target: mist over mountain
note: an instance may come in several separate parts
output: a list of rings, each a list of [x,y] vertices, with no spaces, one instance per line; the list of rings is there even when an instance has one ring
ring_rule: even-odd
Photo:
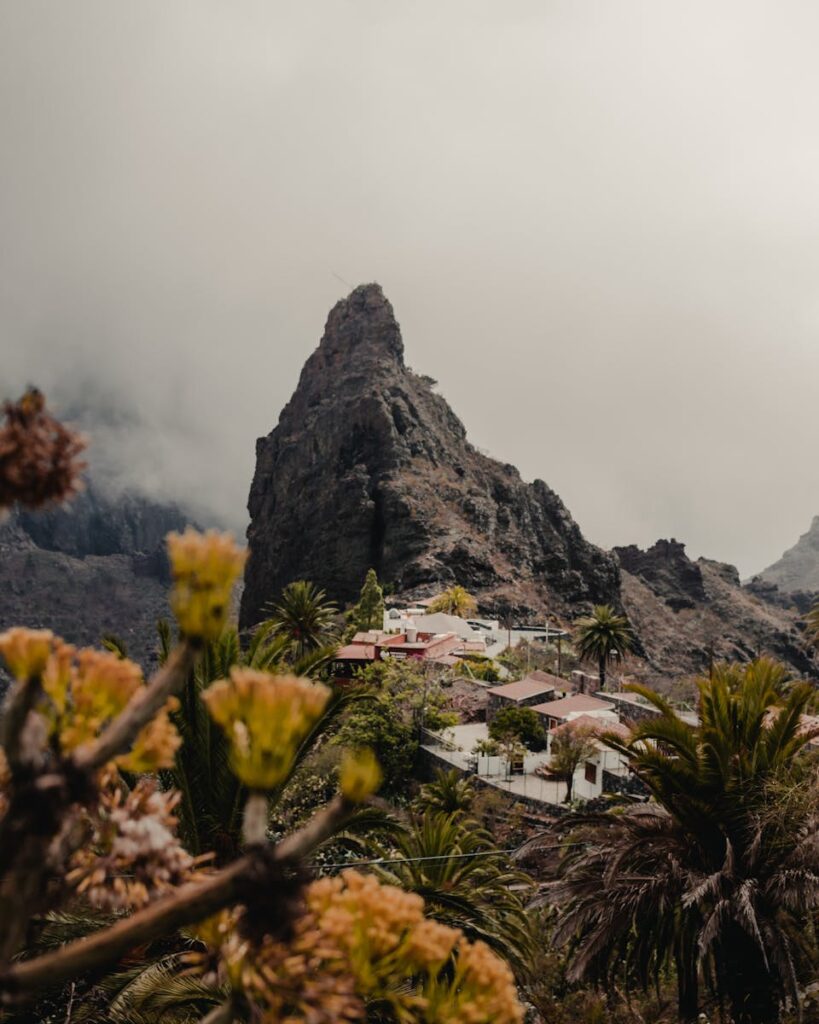
[[[413,362],[435,377],[469,428],[471,442],[518,466],[524,479],[546,477],[597,546],[684,536],[693,554],[731,561],[745,576],[774,561],[819,508],[819,480],[804,469],[819,367],[816,296],[819,150],[814,141],[819,11],[803,4],[784,19],[763,5],[550,5],[524,0],[513,8],[455,0],[445,5],[328,4],[319,15],[313,5],[111,3],[82,0],[69,4],[9,3],[0,7],[0,125],[5,150],[0,175],[0,349],[4,395],[36,382],[56,404],[87,410],[97,454],[112,478],[243,528],[254,445],[288,399],[330,307],[358,281],[381,280],[413,338]]]

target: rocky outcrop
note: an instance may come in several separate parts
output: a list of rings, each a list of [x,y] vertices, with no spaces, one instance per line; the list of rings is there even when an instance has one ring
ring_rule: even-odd
[[[39,513],[22,513],[9,517],[0,527],[0,631],[17,624],[50,629],[74,644],[98,645],[104,633],[114,633],[126,643],[129,655],[149,669],[155,660],[156,620],[168,616],[168,568],[163,539],[169,530],[182,529],[189,520],[180,509],[128,494],[110,497],[92,487],[64,506]]]
[[[810,675],[815,668],[801,629],[799,609],[790,604],[776,603],[741,585],[738,572],[733,566],[701,558],[693,562],[686,556],[684,545],[674,540],[661,540],[645,551],[633,546],[614,548],[621,566],[621,601],[640,639],[646,665],[637,667],[636,675],[676,676],[704,671],[711,660],[746,660],[763,652],[790,664],[797,672]]]
[[[592,602],[619,601],[618,567],[611,556],[587,542],[558,496],[541,480],[526,484],[513,466],[494,461],[470,444],[463,425],[434,387],[434,381],[411,372],[404,363],[402,337],[391,306],[378,284],[360,286],[331,310],[321,343],[306,362],[296,390],[271,434],[257,442],[255,474],[250,493],[249,554],[241,616],[243,626],[262,618],[265,606],[292,579],[309,578],[343,603],[354,599],[370,566],[395,590],[418,595],[457,582],[474,592],[486,609],[510,602],[522,612],[579,610]]]
[[[672,540],[659,540],[646,552],[634,545],[613,548],[621,567],[632,575],[641,577],[651,588],[674,611],[695,607],[706,599],[701,567],[686,557],[684,544]]]
[[[781,592],[790,593],[805,592],[811,594],[819,594],[819,516],[815,516],[809,530],[799,538],[796,544],[785,552],[779,560],[761,572],[757,578],[764,582],[775,584]]]

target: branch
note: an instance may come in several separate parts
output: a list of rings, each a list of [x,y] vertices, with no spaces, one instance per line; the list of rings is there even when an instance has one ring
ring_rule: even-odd
[[[100,768],[115,757],[128,751],[139,733],[156,715],[164,706],[166,702],[183,684],[194,662],[197,652],[191,641],[184,640],[172,651],[167,661],[154,675],[145,689],[136,693],[123,712],[109,724],[97,740],[78,749],[73,756],[74,763],[80,771],[91,773]]]
[[[337,795],[303,827],[280,841],[273,849],[274,860],[280,863],[296,860],[309,854],[328,838],[333,835],[338,828],[355,810],[356,805],[345,799],[341,795]]]
[[[94,792],[94,773],[113,758],[128,751],[137,735],[164,705],[171,694],[182,687],[197,655],[191,642],[183,641],[171,654],[166,663],[108,726],[97,740],[75,751],[71,759],[46,774],[34,775],[28,770],[15,777],[15,769],[27,768],[21,742],[29,712],[41,691],[40,679],[31,679],[13,692],[4,727],[7,754],[13,775],[11,804],[0,824],[0,910],[3,916],[0,931],[0,964],[19,950],[32,917],[47,904],[48,852],[53,840],[60,834],[73,803],[86,803]],[[66,856],[74,850],[67,836],[63,848]]]
[[[301,829],[287,837],[274,847],[256,848],[226,868],[200,882],[189,883],[170,896],[106,928],[35,959],[13,964],[0,974],[0,990],[4,991],[3,1002],[11,1002],[18,994],[62,984],[88,972],[100,969],[118,960],[134,947],[154,940],[184,926],[204,919],[240,899],[249,882],[259,880],[259,869],[272,862],[278,866],[306,856],[336,831],[356,806],[338,795]]]
[[[4,750],[12,776],[20,769],[28,759],[24,755],[22,743],[29,712],[33,710],[41,693],[41,680],[39,675],[17,682],[11,691],[5,711],[2,717],[2,730],[0,730],[0,745]]]

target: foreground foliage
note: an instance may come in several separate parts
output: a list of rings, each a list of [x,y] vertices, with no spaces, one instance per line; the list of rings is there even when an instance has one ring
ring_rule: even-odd
[[[0,653],[15,679],[2,720],[0,769],[0,999],[7,1006],[22,1004],[50,988],[70,987],[68,1018],[78,986],[108,970],[120,975],[123,959],[167,939],[171,950],[151,964],[141,963],[110,1004],[114,1020],[125,999],[124,1019],[194,1020],[207,1011],[207,1020],[355,1020],[520,1022],[523,1018],[510,969],[484,941],[426,916],[423,898],[356,873],[304,885],[309,857],[350,822],[379,783],[380,771],[371,752],[348,750],[338,773],[340,790],[296,831],[271,844],[266,837],[271,798],[284,785],[333,701],[327,685],[243,664],[225,630],[226,599],[244,556],[224,535],[187,532],[169,542],[174,587],[171,601],[182,636],[154,678],[145,682],[137,666],[112,651],[75,650],[49,632],[15,629],[0,635]],[[212,820],[193,827],[206,780],[193,779],[205,765],[176,758],[184,738],[219,756],[218,772],[230,772],[236,781],[231,790],[242,805],[240,837],[225,866],[214,871],[211,856],[194,857],[176,837],[177,808],[188,803],[188,841],[202,846],[226,807],[217,807]],[[39,916],[65,902],[118,914],[115,921],[92,927],[85,936],[14,962]],[[307,653],[304,636],[280,631],[292,656]],[[190,950],[180,956],[176,935],[190,928]],[[158,772],[188,790],[157,789]],[[218,660],[226,677],[205,684]],[[183,716],[178,693],[191,705]],[[266,659],[257,646],[251,658]]]

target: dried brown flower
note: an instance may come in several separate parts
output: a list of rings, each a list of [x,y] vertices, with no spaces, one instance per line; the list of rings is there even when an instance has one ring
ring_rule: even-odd
[[[37,389],[29,389],[17,403],[7,402],[4,407],[6,422],[0,430],[0,508],[6,508],[18,503],[30,508],[37,508],[52,502],[63,502],[81,489],[80,475],[85,466],[77,457],[86,447],[85,439],[56,420],[47,411],[44,397]]]
[[[109,910],[133,909],[144,905],[154,898],[189,880],[195,872],[197,861],[182,848],[175,834],[177,819],[173,813],[180,796],[177,792],[159,792],[155,780],[143,778],[126,796],[121,788],[114,785],[102,791],[94,827],[94,840],[73,854],[67,880],[96,907]]]

